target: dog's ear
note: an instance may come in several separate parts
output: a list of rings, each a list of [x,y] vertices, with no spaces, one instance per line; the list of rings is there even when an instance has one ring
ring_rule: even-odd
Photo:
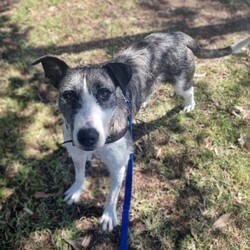
[[[45,78],[56,88],[58,88],[59,83],[61,79],[65,76],[66,72],[69,67],[68,66],[65,62],[61,60],[56,57],[48,56],[46,56],[39,58],[32,63],[32,65],[35,65],[41,62],[45,73]]]
[[[126,94],[126,88],[128,84],[132,77],[132,70],[130,66],[126,64],[117,62],[111,62],[113,63],[108,63],[103,66],[107,71],[109,75],[115,84],[115,85],[120,87],[124,95]]]

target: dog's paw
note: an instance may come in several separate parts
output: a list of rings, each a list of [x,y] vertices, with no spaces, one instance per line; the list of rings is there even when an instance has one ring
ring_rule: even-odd
[[[186,106],[183,108],[183,111],[187,113],[193,110],[194,108],[194,106],[190,105]]]
[[[106,206],[102,216],[100,219],[100,223],[102,224],[102,229],[103,231],[107,231],[111,232],[117,224],[117,217],[115,208],[110,207],[112,206]]]
[[[193,103],[188,103],[187,105],[186,102],[183,106],[183,111],[187,113],[191,111],[195,108],[195,102],[191,102]]]
[[[80,199],[80,197],[84,187],[83,183],[78,182],[74,182],[74,184],[66,191],[64,195],[65,195],[64,201],[65,201],[70,205],[79,201]]]

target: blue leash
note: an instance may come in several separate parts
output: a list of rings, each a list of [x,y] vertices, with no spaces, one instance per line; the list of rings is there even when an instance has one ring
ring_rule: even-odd
[[[120,250],[127,250],[128,248],[128,232],[129,222],[130,208],[132,192],[133,172],[134,155],[133,152],[130,155],[128,163],[127,171],[125,188],[124,201],[122,218],[121,233]],[[131,137],[131,141],[133,141],[132,132],[132,118],[131,111],[132,113],[131,104],[128,100],[126,100],[128,107],[128,117],[129,129]]]

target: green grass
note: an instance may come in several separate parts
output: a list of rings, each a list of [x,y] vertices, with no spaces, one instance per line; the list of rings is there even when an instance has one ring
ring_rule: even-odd
[[[173,3],[160,3],[152,5],[138,1],[107,1],[21,0],[0,12],[0,54],[0,156],[0,249],[72,249],[67,239],[86,244],[86,249],[118,249],[121,231],[119,226],[111,233],[103,233],[98,222],[108,190],[109,180],[107,169],[96,160],[93,161],[93,167],[87,171],[86,189],[78,206],[69,208],[63,201],[63,191],[69,187],[73,180],[73,166],[64,149],[59,146],[62,141],[61,127],[62,119],[56,103],[57,92],[45,83],[40,67],[31,67],[30,63],[36,58],[45,54],[56,54],[73,66],[81,64],[99,63],[110,58],[120,49],[143,37],[145,33],[162,30],[174,30],[179,21],[184,18],[191,33],[193,17]],[[129,240],[129,249],[249,249],[250,241],[250,162],[249,158],[250,146],[250,94],[249,47],[236,55],[214,60],[197,60],[195,87],[197,106],[193,112],[187,114],[171,110],[181,104],[182,100],[173,96],[173,91],[169,85],[163,84],[153,96],[146,110],[141,110],[134,122],[135,140],[135,162],[134,183]],[[207,14],[211,20],[222,7],[224,15],[231,16],[231,10],[237,10],[243,18],[248,16],[250,8],[249,1],[220,1],[219,6],[211,5]],[[211,38],[221,35],[215,46],[225,46],[247,35],[247,30],[237,31],[239,27],[232,27],[232,33],[224,33],[223,28],[215,33],[208,28]],[[220,229],[213,229],[214,223],[221,215],[231,213],[226,226]],[[191,6],[187,5],[183,8],[194,11],[204,25],[207,19]],[[118,202],[118,214],[121,218],[124,186]],[[197,30],[197,37],[202,36],[204,32]],[[174,13],[163,10],[176,10]]]

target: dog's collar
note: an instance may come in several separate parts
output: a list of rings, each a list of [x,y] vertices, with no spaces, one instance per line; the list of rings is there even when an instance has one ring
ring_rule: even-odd
[[[122,138],[127,132],[128,130],[128,128],[126,127],[124,128],[120,131],[116,133],[114,133],[110,135],[106,138],[106,140],[105,144],[107,144],[115,142]]]
[[[106,140],[105,144],[107,144],[112,143],[117,141],[123,137],[124,137],[128,130],[128,126],[127,126],[118,132],[112,134],[107,137]],[[132,110],[130,102],[125,96],[125,95],[123,92],[124,96],[124,101],[126,102],[127,106],[127,116],[129,122],[132,118]]]

